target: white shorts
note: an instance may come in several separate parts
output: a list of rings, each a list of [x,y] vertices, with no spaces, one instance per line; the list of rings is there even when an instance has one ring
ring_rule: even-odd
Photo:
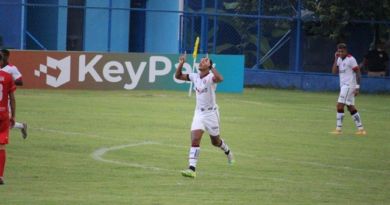
[[[342,103],[346,105],[354,105],[355,97],[355,89],[348,87],[350,86],[344,85],[340,88],[340,92],[339,97],[337,102],[340,103]]]
[[[195,111],[191,127],[191,131],[196,130],[201,130],[206,131],[212,136],[218,136],[220,133],[219,117],[219,113],[218,109],[214,109],[216,110],[205,111],[195,110]]]

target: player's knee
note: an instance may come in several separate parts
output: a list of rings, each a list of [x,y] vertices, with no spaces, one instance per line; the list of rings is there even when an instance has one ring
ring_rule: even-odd
[[[212,136],[210,135],[212,145],[217,147],[221,146],[222,141],[221,140],[219,137],[220,136]]]
[[[357,113],[357,109],[353,106],[348,106],[348,109],[351,115],[353,115]]]
[[[337,102],[336,108],[338,113],[344,113],[344,104],[338,103]]]
[[[0,150],[5,150],[6,146],[7,145],[0,144]]]

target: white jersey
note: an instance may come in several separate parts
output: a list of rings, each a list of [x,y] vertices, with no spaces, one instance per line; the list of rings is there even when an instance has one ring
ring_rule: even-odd
[[[216,97],[215,92],[217,85],[213,80],[214,75],[211,71],[210,73],[202,78],[200,78],[200,74],[198,73],[193,73],[189,74],[189,79],[193,82],[194,86],[194,88],[193,88],[196,93],[196,109],[203,110],[208,110],[216,108]]]
[[[353,71],[355,71],[359,68],[355,58],[353,56],[349,55],[347,55],[343,60],[340,56],[337,60],[337,65],[339,70],[340,86],[340,87],[347,86],[351,88],[354,88],[356,84],[356,73]]]
[[[22,76],[22,74],[21,74],[16,66],[8,64],[8,65],[1,69],[4,71],[12,75],[12,77],[14,81],[21,78]]]

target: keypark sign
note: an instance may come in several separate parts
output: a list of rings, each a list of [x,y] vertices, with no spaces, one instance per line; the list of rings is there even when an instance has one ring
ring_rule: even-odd
[[[184,90],[189,88],[189,83],[175,79],[174,75],[178,62],[179,55],[171,54],[155,54],[133,53],[100,53],[76,52],[26,51],[11,50],[10,62],[18,67],[23,76],[24,84],[24,88],[65,89],[89,89],[112,90],[155,89]],[[215,65],[224,77],[224,82],[219,85],[218,90],[225,92],[242,92],[243,86],[244,61],[243,56],[235,55],[208,55],[212,58]],[[188,73],[192,71],[192,55],[187,55],[187,62],[184,66],[183,72]],[[198,58],[204,57],[200,54]]]

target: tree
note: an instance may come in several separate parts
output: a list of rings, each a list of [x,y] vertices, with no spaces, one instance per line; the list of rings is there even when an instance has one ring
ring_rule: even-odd
[[[339,41],[345,41],[350,34],[347,29],[348,26],[360,21],[390,21],[390,0],[332,0],[328,1],[312,0],[303,0],[304,8],[305,11],[310,11],[311,15],[302,19],[305,21],[304,28],[307,34],[312,35],[319,35]],[[376,34],[379,35],[380,26],[373,26],[372,29],[374,29]]]

